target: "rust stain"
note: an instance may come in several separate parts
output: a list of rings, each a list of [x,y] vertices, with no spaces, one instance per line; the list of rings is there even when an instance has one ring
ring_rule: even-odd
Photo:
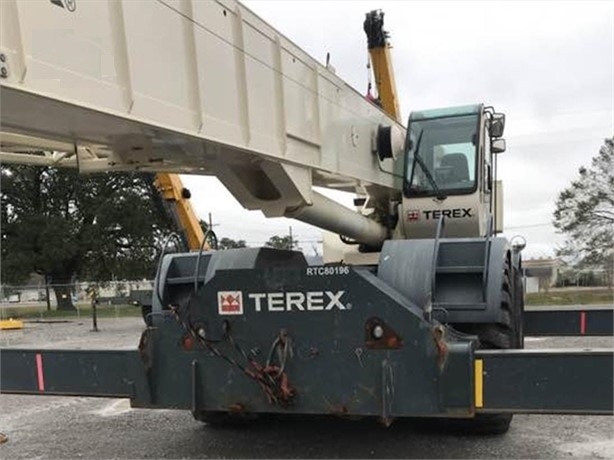
[[[245,412],[245,406],[241,403],[234,403],[236,404],[231,404],[228,408],[229,412],[234,413],[241,413]]]
[[[342,404],[333,404],[330,409],[330,413],[336,415],[344,415],[348,414],[348,410],[346,406]]]
[[[382,320],[376,317],[373,317],[368,319],[365,325],[365,346],[369,349],[400,349],[403,345],[403,341],[393,328],[389,326]],[[381,337],[374,337],[374,331],[377,326],[381,327],[382,331]]]
[[[187,334],[185,335],[184,335],[181,341],[181,345],[183,349],[187,351],[191,351],[194,347],[194,341],[192,337],[188,334]]]
[[[141,335],[138,346],[139,354],[146,370],[150,370],[152,366],[152,355],[151,357],[152,347],[150,337],[152,330],[151,328],[146,328]]]
[[[442,371],[446,361],[448,354],[448,346],[445,340],[445,330],[442,325],[436,325],[432,330],[433,339],[434,339],[437,352],[437,363],[440,371]]]

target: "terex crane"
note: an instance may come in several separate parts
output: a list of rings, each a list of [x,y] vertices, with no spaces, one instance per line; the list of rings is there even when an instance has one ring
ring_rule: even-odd
[[[514,412],[612,414],[613,350],[524,351],[520,252],[494,233],[501,228],[501,201],[492,164],[494,156],[504,150],[504,115],[482,104],[411,112],[406,129],[238,2],[230,0],[203,2],[160,0],[156,2],[79,2],[77,8],[59,8],[56,2],[1,2],[0,84],[3,161],[25,161],[19,143],[52,146],[54,152],[37,161],[73,162],[82,172],[125,170],[161,171],[216,175],[246,209],[261,209],[265,215],[294,217],[342,236],[367,263],[308,266],[301,253],[260,248],[164,255],[157,273],[151,326],[144,330],[137,351],[2,349],[0,387],[3,392],[128,397],[134,407],[189,409],[197,419],[213,423],[259,413],[329,414],[378,417],[387,424],[397,417],[455,417],[488,432],[506,432]],[[568,325],[551,320],[523,324],[533,332],[552,332],[553,325],[569,327],[566,333],[611,334],[611,312],[574,311]],[[353,211],[314,191],[313,185],[359,193],[367,198],[361,213]]]

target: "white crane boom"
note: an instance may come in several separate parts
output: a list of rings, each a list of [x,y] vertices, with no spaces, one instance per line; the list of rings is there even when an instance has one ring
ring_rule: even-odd
[[[61,1],[21,2],[7,0],[0,2],[0,50],[2,61],[0,84],[2,139],[0,161],[78,166],[82,172],[121,170],[160,171],[216,175],[246,209],[260,209],[268,216],[281,216],[314,204],[312,185],[351,191],[361,190],[375,199],[398,196],[402,184],[392,159],[381,161],[373,154],[378,125],[390,126],[400,140],[405,136],[403,127],[244,6],[233,0],[199,1],[186,0],[126,1]],[[44,161],[35,150],[50,150],[68,153],[48,155]]]

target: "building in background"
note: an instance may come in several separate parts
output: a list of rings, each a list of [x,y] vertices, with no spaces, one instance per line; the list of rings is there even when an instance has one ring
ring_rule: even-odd
[[[555,285],[558,278],[559,268],[561,264],[559,260],[555,258],[550,258],[546,259],[530,259],[522,261],[525,283],[525,293],[547,292],[549,288]]]

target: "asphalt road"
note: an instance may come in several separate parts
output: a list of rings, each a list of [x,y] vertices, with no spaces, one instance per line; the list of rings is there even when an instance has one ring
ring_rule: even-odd
[[[614,416],[571,416],[517,415],[507,435],[489,437],[469,436],[442,430],[441,426],[428,426],[424,420],[397,421],[387,430],[371,420],[349,421],[327,417],[304,419],[275,419],[236,429],[216,429],[194,421],[189,413],[183,411],[131,409],[127,400],[109,399],[0,395],[0,431],[8,436],[8,442],[0,446],[0,459],[33,458],[353,458],[614,458]],[[143,325],[138,317],[118,319],[100,319],[100,333],[90,332],[91,325],[88,321],[64,323],[28,323],[23,331],[0,331],[0,347],[44,346],[54,348],[134,348]],[[613,338],[581,338],[528,339],[527,346],[533,348],[572,347],[613,347]]]

